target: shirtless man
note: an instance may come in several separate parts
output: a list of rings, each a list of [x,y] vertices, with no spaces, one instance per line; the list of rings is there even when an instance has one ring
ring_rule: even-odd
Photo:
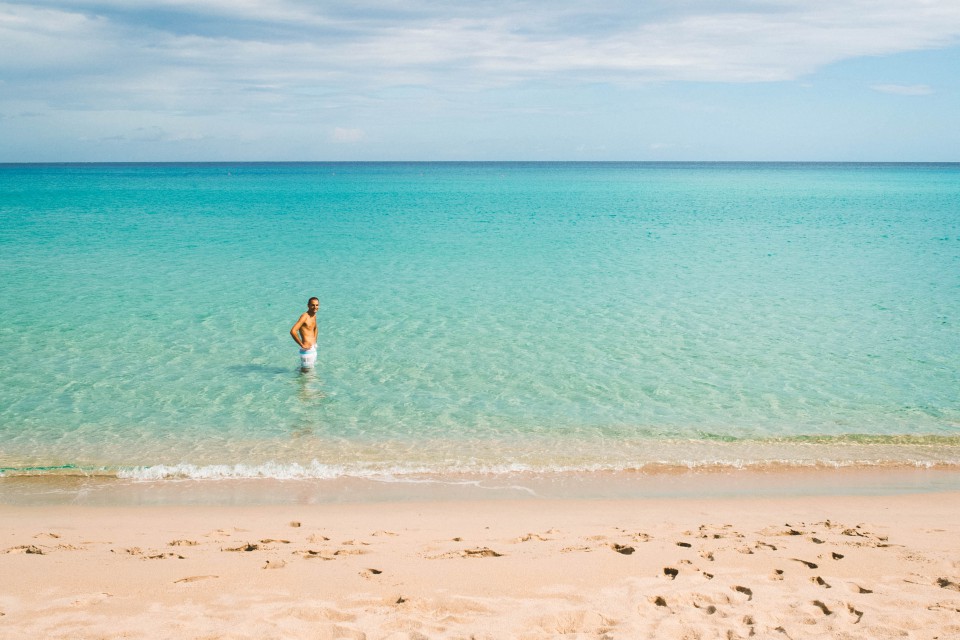
[[[301,370],[306,371],[312,369],[316,362],[317,355],[316,346],[318,334],[318,329],[316,319],[316,314],[320,307],[319,298],[311,297],[308,302],[307,311],[301,315],[289,332],[300,348]]]

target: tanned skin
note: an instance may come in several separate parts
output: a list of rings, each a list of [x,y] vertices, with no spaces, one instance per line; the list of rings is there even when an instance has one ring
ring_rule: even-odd
[[[318,331],[316,315],[320,307],[319,299],[313,296],[308,302],[307,311],[301,315],[290,331],[291,336],[301,349],[308,350],[317,343]]]

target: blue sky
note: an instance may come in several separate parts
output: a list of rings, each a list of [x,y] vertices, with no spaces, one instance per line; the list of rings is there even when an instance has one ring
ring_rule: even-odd
[[[333,3],[301,0],[33,0],[0,2],[0,162],[68,161],[287,160],[747,160],[960,161],[960,0],[705,0],[491,1],[382,0]]]

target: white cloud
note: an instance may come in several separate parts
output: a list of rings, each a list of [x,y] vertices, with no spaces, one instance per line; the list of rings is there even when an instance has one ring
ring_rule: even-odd
[[[584,6],[570,2],[540,3],[523,2],[459,5],[365,3],[348,8],[290,1],[200,2],[157,0],[132,5],[116,2],[42,2],[40,7],[0,2],[0,68],[45,67],[50,70],[87,63],[100,73],[112,66],[114,76],[159,67],[189,67],[203,76],[185,86],[201,90],[212,82],[242,87],[251,84],[272,84],[280,94],[320,83],[352,91],[388,85],[496,86],[528,79],[560,78],[616,81],[681,80],[716,82],[757,82],[795,79],[829,63],[853,57],[878,55],[950,45],[960,40],[960,3],[952,0],[796,0],[765,4],[732,2],[719,9],[709,4],[658,2],[639,8],[611,0]]]
[[[481,112],[488,120],[522,121],[525,114],[548,112],[552,122],[559,122],[561,109],[581,110],[583,119],[594,107],[588,96],[599,86],[645,92],[651,83],[686,82],[725,84],[801,81],[822,67],[845,60],[948,47],[960,44],[960,3],[956,0],[730,0],[722,4],[704,1],[562,0],[496,0],[474,3],[421,0],[358,0],[348,3],[313,0],[0,0],[0,118],[28,111],[42,115],[35,131],[52,138],[96,126],[93,137],[136,139],[135,127],[154,125],[225,141],[251,141],[257,148],[285,142],[284,135],[309,148],[299,132],[312,127],[348,154],[368,146],[346,144],[368,139],[362,130],[335,126],[344,122],[370,122],[406,107],[416,122],[436,122],[462,132],[466,127],[456,118]],[[913,95],[930,93],[929,87],[879,84],[874,90]],[[0,146],[14,139],[14,133],[0,134]],[[29,134],[15,138],[29,149]],[[434,128],[425,124],[422,139]]]
[[[0,72],[22,73],[37,70],[58,70],[62,73],[84,68],[94,60],[107,58],[106,53],[113,48],[117,35],[108,21],[70,11],[40,8],[0,3]]]
[[[870,89],[883,93],[908,96],[923,96],[933,94],[934,90],[930,86],[923,84],[910,85],[890,84],[882,84],[878,85],[872,85]]]
[[[334,142],[341,143],[357,143],[365,137],[365,133],[362,129],[356,128],[347,128],[337,127],[333,129],[331,137]]]

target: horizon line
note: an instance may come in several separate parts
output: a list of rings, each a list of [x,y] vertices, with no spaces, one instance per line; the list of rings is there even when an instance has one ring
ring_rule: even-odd
[[[0,166],[49,165],[182,165],[206,165],[309,164],[732,164],[780,164],[803,165],[828,164],[841,165],[947,165],[960,164],[960,160],[91,160],[89,161],[0,161]]]

